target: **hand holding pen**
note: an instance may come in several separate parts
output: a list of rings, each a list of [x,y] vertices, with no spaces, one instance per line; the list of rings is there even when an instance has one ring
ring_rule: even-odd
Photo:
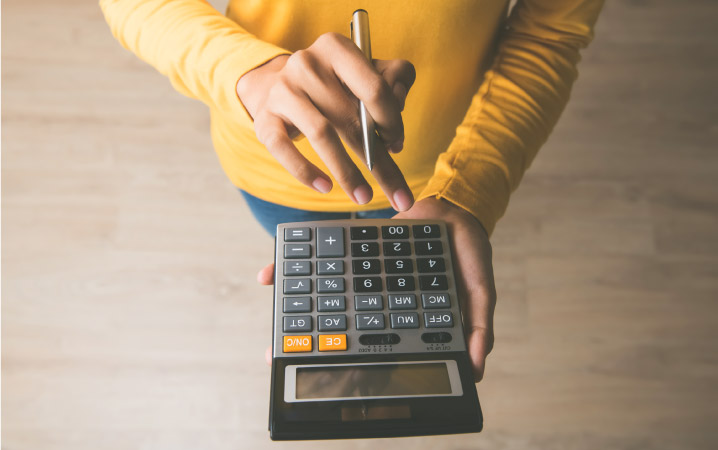
[[[309,48],[277,57],[241,77],[237,85],[237,93],[254,120],[257,137],[277,160],[300,182],[322,193],[329,192],[333,187],[331,179],[302,155],[291,140],[301,134],[305,136],[343,190],[356,204],[365,204],[371,200],[373,193],[362,174],[350,158],[340,138],[364,158],[364,136],[359,106],[360,101],[374,122],[381,140],[374,150],[371,172],[388,198],[393,208],[399,211],[407,210],[413,203],[413,197],[400,170],[387,151],[398,152],[403,148],[404,132],[401,114],[406,96],[415,79],[415,71],[410,62],[401,60],[375,60],[373,65],[350,39],[335,33],[321,35]]]

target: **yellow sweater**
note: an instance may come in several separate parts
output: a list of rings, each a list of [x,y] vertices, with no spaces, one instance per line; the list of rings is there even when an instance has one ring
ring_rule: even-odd
[[[236,83],[243,74],[276,56],[310,46],[319,35],[331,31],[348,35],[351,13],[360,7],[368,11],[371,23],[373,57],[381,59],[405,59],[414,63],[418,77],[408,96],[404,113],[405,135],[404,151],[394,157],[417,198],[435,196],[446,199],[473,213],[490,233],[505,210],[511,193],[556,122],[568,98],[581,48],[589,43],[602,0],[519,0],[507,18],[508,0],[301,0],[230,0],[226,17],[201,0],[101,0],[101,6],[114,35],[125,46],[167,76],[179,92],[204,102],[210,107],[212,139],[220,161],[231,182],[254,196],[290,207],[322,211],[343,211],[386,208],[390,204],[362,163],[350,152],[375,192],[373,202],[357,207],[338,187],[323,195],[294,180],[256,139],[251,120],[236,94]],[[329,173],[305,138],[295,144],[312,163]]]

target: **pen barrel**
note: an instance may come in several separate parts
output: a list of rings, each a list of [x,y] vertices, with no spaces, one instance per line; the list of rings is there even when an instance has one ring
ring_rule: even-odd
[[[365,10],[359,9],[354,12],[352,16],[351,27],[351,37],[353,41],[366,57],[370,64],[372,64],[372,58],[368,14]],[[375,142],[375,125],[363,102],[360,100],[360,118],[362,127],[364,155],[369,170],[373,169],[373,157]]]
[[[372,58],[369,23],[368,14],[365,10],[359,9],[354,12],[352,16],[351,28],[352,32],[352,39],[355,44],[364,54],[371,63]]]

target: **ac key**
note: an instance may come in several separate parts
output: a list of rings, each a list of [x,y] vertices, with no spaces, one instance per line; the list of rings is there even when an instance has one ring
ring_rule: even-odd
[[[347,329],[346,320],[346,315],[319,315],[317,319],[318,325],[318,331],[322,332],[325,331],[343,331]]]

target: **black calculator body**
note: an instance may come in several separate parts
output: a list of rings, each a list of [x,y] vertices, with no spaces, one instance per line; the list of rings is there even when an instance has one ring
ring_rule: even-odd
[[[459,433],[481,431],[483,420],[466,345],[447,229],[441,221],[369,219],[290,223],[278,225],[276,242],[273,347],[269,430],[272,440],[368,438]]]

